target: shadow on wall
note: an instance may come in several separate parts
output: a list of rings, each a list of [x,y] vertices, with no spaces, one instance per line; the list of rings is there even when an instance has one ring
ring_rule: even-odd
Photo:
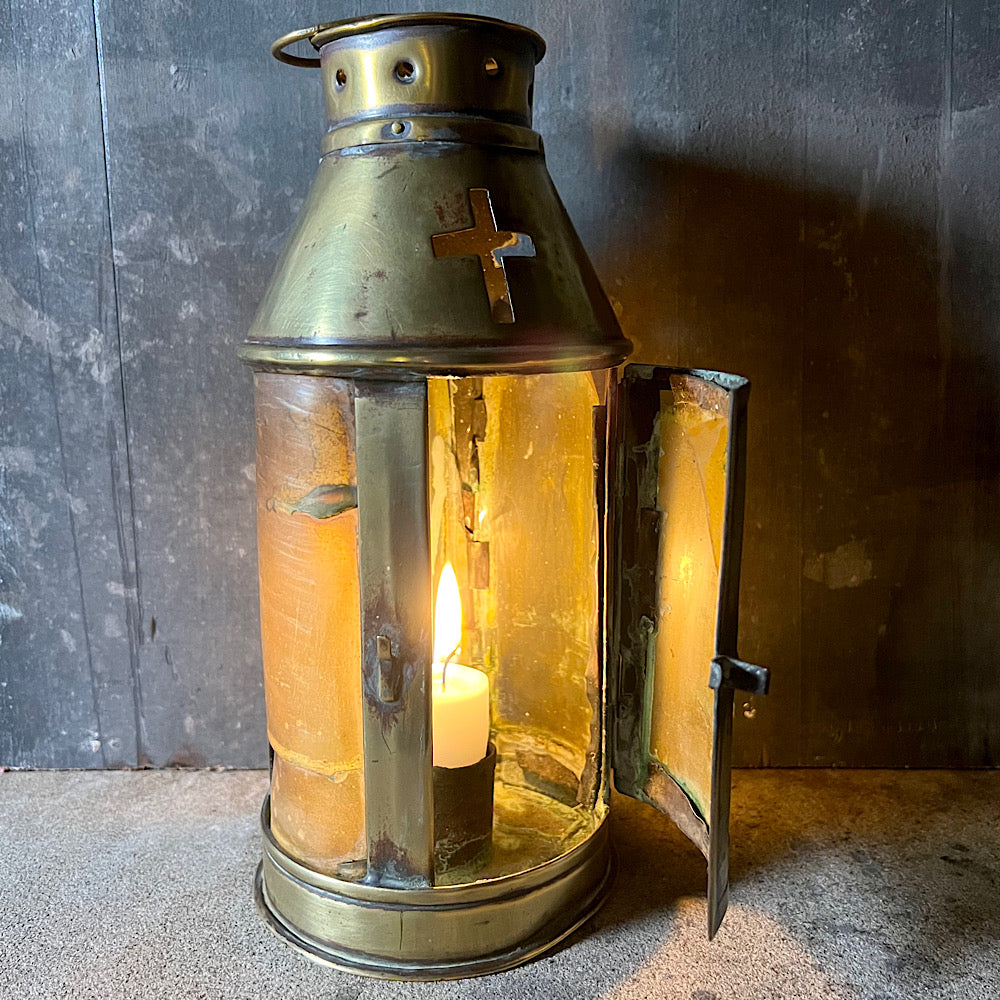
[[[1000,311],[1000,286],[987,243],[943,229],[936,203],[897,213],[874,205],[862,176],[859,196],[798,186],[663,154],[641,143],[626,143],[602,180],[611,200],[601,215],[614,221],[595,257],[626,332],[637,345],[636,360],[736,371],[752,379],[742,601],[742,655],[772,667],[772,694],[756,704],[738,702],[737,762],[745,764],[994,765],[1000,762],[1000,676],[993,667],[1000,657],[1000,523],[996,516],[1000,467],[1000,354],[981,318]]]

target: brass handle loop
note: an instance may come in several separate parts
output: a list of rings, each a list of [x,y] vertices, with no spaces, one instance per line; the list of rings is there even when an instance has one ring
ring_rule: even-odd
[[[284,50],[296,43],[313,37],[330,26],[329,24],[321,24],[307,28],[295,30],[284,35],[274,41],[271,45],[270,50],[273,57],[279,61],[295,66],[310,68],[319,67],[322,61],[317,57],[307,57],[294,55]]]

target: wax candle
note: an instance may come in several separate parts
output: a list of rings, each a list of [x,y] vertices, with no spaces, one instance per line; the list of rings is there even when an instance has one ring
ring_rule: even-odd
[[[489,733],[489,694],[488,679],[482,671],[465,665],[451,662],[443,672],[441,665],[436,665],[433,674],[432,715],[433,737],[433,765],[454,768],[474,764],[485,757]]]
[[[480,761],[486,754],[489,736],[489,686],[487,677],[482,671],[455,661],[454,657],[460,652],[461,634],[461,603],[455,574],[450,564],[446,564],[439,580],[435,610],[434,635],[434,661],[432,673],[432,719],[433,765],[452,768],[463,767]]]

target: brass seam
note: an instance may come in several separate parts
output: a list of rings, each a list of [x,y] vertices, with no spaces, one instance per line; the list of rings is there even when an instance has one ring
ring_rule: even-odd
[[[239,358],[257,371],[288,371],[306,374],[331,374],[337,372],[357,377],[365,373],[372,375],[379,372],[410,373],[415,377],[439,375],[540,374],[554,372],[616,368],[629,353],[628,347],[597,352],[572,352],[552,350],[540,358],[538,354],[528,357],[512,352],[505,358],[502,351],[492,350],[481,360],[455,363],[452,349],[443,349],[438,356],[430,353],[407,355],[394,351],[332,345],[313,345],[279,346],[275,344],[245,343],[238,351]]]
[[[541,137],[534,130],[521,126],[473,118],[433,115],[405,115],[364,120],[338,126],[325,134],[321,143],[321,154],[325,156],[334,152],[373,146],[438,143],[495,146],[521,149],[536,153],[541,151]]]

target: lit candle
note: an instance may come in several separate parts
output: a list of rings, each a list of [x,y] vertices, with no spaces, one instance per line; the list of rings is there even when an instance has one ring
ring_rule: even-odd
[[[456,576],[449,562],[443,569],[439,580],[435,609],[434,636],[434,661],[432,673],[432,717],[433,765],[454,768],[475,764],[486,756],[489,737],[489,686],[487,677],[482,671],[453,661],[452,657],[459,652],[461,640],[461,605]]]

